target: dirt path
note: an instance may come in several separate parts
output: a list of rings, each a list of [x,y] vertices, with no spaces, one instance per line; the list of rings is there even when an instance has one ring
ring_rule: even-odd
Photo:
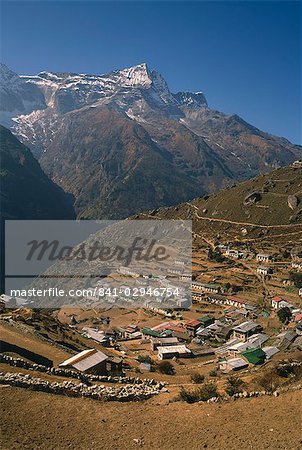
[[[280,228],[286,228],[286,229],[295,227],[298,225],[294,224],[273,225],[266,225],[256,224],[248,222],[231,221],[226,219],[222,219],[209,217],[200,216],[196,211],[194,213],[196,217],[200,220],[204,220],[216,222],[232,224],[237,225],[251,226],[253,227],[269,229]]]
[[[194,214],[196,218],[200,220],[217,222],[230,224],[237,225],[249,226],[258,228],[271,229],[280,228],[280,229],[284,228],[287,229],[294,228],[298,226],[297,224],[289,224],[267,225],[257,224],[249,222],[231,221],[231,220],[208,217],[200,216],[197,211],[198,211],[198,207],[187,202],[186,201],[186,205],[190,207],[195,209]],[[159,220],[161,219],[153,215],[146,213],[141,213],[142,216],[145,216],[153,220]]]

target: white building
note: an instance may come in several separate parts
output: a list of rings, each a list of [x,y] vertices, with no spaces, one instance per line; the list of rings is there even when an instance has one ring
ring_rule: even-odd
[[[228,373],[232,371],[236,371],[241,370],[248,367],[248,363],[242,358],[231,358],[233,359],[228,359],[219,363],[219,369],[224,373]]]
[[[134,270],[127,267],[121,266],[120,268],[119,266],[118,272],[124,275],[130,276],[136,278],[140,276],[140,274]]]
[[[262,327],[258,324],[252,321],[246,321],[236,326],[232,329],[233,333],[233,338],[238,339],[244,342],[246,342],[247,341],[249,337],[258,332],[261,331]]]
[[[280,297],[276,296],[271,299],[271,304],[272,308],[278,310],[282,308],[289,307],[287,308],[291,308],[294,306],[288,302]]]
[[[262,266],[258,266],[260,267],[257,267],[257,273],[261,275],[265,276],[273,274],[273,269],[269,267]]]
[[[229,354],[235,357],[241,353],[245,351],[250,349],[261,348],[263,343],[267,341],[269,339],[268,336],[262,333],[257,333],[248,338],[246,342],[238,342],[228,347]]]
[[[176,307],[180,309],[189,309],[192,303],[190,299],[184,298],[179,298],[181,299],[177,299],[176,303]]]
[[[302,270],[302,261],[293,261],[292,264],[292,268],[299,270]]]
[[[184,345],[172,345],[170,346],[162,346],[158,348],[158,359],[162,360],[165,359],[171,359],[174,357],[181,358],[188,357],[191,355],[191,351]]]
[[[268,262],[272,260],[272,259],[271,255],[266,254],[262,254],[260,253],[256,255],[256,257],[257,261],[266,262]]]

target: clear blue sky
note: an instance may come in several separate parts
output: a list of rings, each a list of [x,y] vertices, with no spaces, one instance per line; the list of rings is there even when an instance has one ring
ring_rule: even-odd
[[[17,2],[2,2],[2,61],[19,74],[34,74],[42,70],[101,73],[143,62],[156,69],[164,76],[173,92],[181,90],[197,91],[202,90],[206,95],[210,106],[227,113],[237,113],[249,122],[263,130],[285,137],[296,143],[302,143],[301,130],[301,4],[297,2],[260,1],[256,2],[125,2],[78,1],[56,2]]]

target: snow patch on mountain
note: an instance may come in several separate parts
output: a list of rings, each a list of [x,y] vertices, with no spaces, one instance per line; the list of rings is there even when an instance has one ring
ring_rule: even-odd
[[[37,87],[33,85],[30,85],[20,78],[17,74],[12,71],[4,64],[0,64],[0,102],[1,106],[0,117],[0,123],[11,128],[12,122],[12,117],[18,115],[31,113],[33,110],[42,109],[46,107],[43,95]]]
[[[205,96],[202,92],[198,92],[194,93],[190,92],[179,92],[175,94],[173,94],[179,105],[183,106],[187,106],[191,108],[195,108],[206,107],[208,106]]]

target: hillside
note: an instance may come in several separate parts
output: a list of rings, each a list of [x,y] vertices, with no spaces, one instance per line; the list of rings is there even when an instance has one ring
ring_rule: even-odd
[[[31,447],[48,450],[50,442],[53,449],[66,448],[86,450],[128,448],[133,449],[144,448],[151,450],[165,449],[174,450],[179,447],[197,450],[204,448],[217,450],[246,448],[292,450],[297,450],[301,444],[300,422],[301,402],[301,392],[288,393],[281,397],[256,398],[222,405],[218,404],[210,405],[205,404],[185,405],[179,402],[171,402],[167,399],[160,401],[156,398],[145,403],[125,403],[104,404],[84,399],[74,399],[63,396],[52,396],[48,394],[4,387],[1,391],[2,418],[3,430],[2,449],[22,449]],[[18,404],[18,414],[15,413]]]
[[[17,219],[21,220],[28,219],[70,219],[74,217],[74,213],[71,201],[61,188],[48,178],[42,170],[39,164],[33,156],[28,148],[17,140],[9,130],[0,125],[1,170],[0,174],[1,192],[0,203],[1,219]]]
[[[254,225],[267,226],[297,225],[302,223],[302,168],[291,165],[238,184],[212,195],[195,199],[189,203],[185,203],[173,208],[163,208],[152,212],[152,217],[168,219],[178,218],[187,219],[191,219],[196,223],[223,223],[244,226]]]

